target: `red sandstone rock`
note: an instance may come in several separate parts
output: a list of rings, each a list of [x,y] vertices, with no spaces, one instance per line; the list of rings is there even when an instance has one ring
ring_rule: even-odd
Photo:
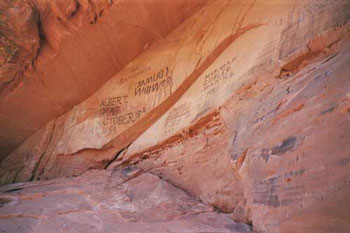
[[[170,34],[164,41],[159,42],[136,59],[88,99],[68,112],[55,119],[50,123],[55,125],[49,144],[43,149],[38,149],[45,151],[38,161],[34,153],[28,156],[29,161],[33,159],[37,169],[33,169],[31,177],[44,179],[67,175],[77,175],[91,168],[104,168],[116,155],[122,149],[134,140],[164,114],[186,91],[198,78],[205,69],[236,39],[253,28],[247,27],[241,31],[223,37],[221,43],[213,47],[211,43],[215,39],[212,33],[210,47],[203,47],[198,55],[192,53],[197,50],[197,45],[193,41],[200,41],[212,25],[207,23],[215,20],[228,3],[219,1],[211,3],[207,6],[208,10],[203,10],[187,21]],[[25,147],[29,147],[28,143],[24,143],[19,150],[14,151],[2,164],[2,173],[13,173],[16,168],[21,166],[8,161],[19,153]],[[29,177],[20,179],[4,174],[1,182],[18,181],[26,181]],[[192,73],[189,79],[184,72]],[[195,24],[197,28],[190,28]]]
[[[0,48],[0,161],[23,142],[26,138],[44,126],[49,121],[69,110],[75,105],[81,102],[91,95],[102,85],[154,42],[163,38],[178,25],[201,7],[207,0],[179,0],[163,1],[159,0],[145,1],[138,1],[135,7],[135,1],[89,0],[0,0],[0,21],[1,25]]]
[[[7,183],[79,175],[92,168],[111,169],[133,165],[161,177],[199,198],[202,202],[228,213],[234,220],[252,223],[255,232],[275,233],[280,232],[349,232],[349,200],[350,110],[349,81],[350,65],[349,2],[340,0],[335,2],[309,0],[283,3],[260,0],[256,1],[211,1],[166,37],[153,45],[130,63],[88,99],[54,120],[28,139],[1,164],[1,183]],[[71,14],[60,10],[58,5],[55,10],[64,16]]]
[[[38,232],[42,233],[57,232],[102,232],[106,233],[123,232],[220,232],[246,233],[251,232],[250,225],[234,222],[225,214],[214,212],[213,209],[199,202],[181,190],[151,174],[142,174],[130,167],[120,171],[91,171],[77,178],[66,178],[43,182],[25,183],[1,187],[0,200],[0,231],[8,233],[27,232]]]

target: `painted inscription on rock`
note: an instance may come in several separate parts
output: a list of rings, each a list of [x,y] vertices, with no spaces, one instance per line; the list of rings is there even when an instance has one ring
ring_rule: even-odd
[[[147,67],[136,67],[131,70],[131,74],[120,79],[120,83],[122,84],[129,80],[133,79],[141,75],[142,75],[152,69],[151,68],[150,66],[145,66]]]
[[[117,132],[117,127],[120,126],[135,123],[147,113],[146,108],[144,107],[140,109],[138,109],[138,110],[125,113],[119,113],[110,117],[107,117],[102,120],[102,123],[104,127],[105,132],[109,134],[109,133],[113,133]]]
[[[227,80],[234,75],[234,73],[232,68],[232,64],[236,58],[232,58],[231,60],[224,63],[219,67],[216,68],[210,72],[205,75],[203,83],[203,87],[205,91],[209,94],[212,94],[216,92],[220,83]]]
[[[125,95],[124,96],[110,97],[104,100],[100,103],[100,108],[99,113],[103,116],[108,116],[106,117],[113,116],[114,116],[120,113],[121,109],[121,106],[127,104],[128,102],[128,97],[129,96]]]
[[[234,75],[234,73],[232,65],[236,58],[237,57],[233,57],[233,58],[225,62],[211,71],[207,73],[204,78],[202,83],[203,91],[199,101],[200,105],[198,107],[198,113],[195,118],[196,120],[202,116],[206,113],[208,109],[215,105],[218,91],[220,87],[224,87],[223,83],[231,79]]]
[[[166,68],[162,69],[158,72],[151,75],[146,78],[139,81],[138,81],[134,91],[135,96],[140,96],[145,95],[162,90],[169,88],[171,94],[171,91],[173,84],[172,78],[170,74],[169,69],[167,66]]]
[[[112,133],[117,131],[117,126],[126,125],[134,123],[146,114],[146,108],[144,107],[140,109],[133,111],[128,112],[122,111],[122,107],[127,105],[129,102],[129,95],[125,95],[121,96],[109,97],[101,101],[100,105],[99,114],[103,117],[102,122],[104,128],[104,132],[108,134]]]

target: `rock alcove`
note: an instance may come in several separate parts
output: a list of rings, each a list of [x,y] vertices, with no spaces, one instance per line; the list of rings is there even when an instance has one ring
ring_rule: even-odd
[[[132,0],[2,0],[0,7],[0,232],[7,232],[208,232],[267,233],[350,232],[350,227],[350,5],[350,0],[295,0],[291,1],[269,0]]]

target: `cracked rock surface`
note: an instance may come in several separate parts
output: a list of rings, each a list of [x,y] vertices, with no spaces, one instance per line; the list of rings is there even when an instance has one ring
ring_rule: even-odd
[[[90,171],[79,177],[55,179],[56,180],[17,184],[0,187],[0,232],[12,233],[23,232],[29,233],[70,232],[112,233],[123,232],[194,232],[250,233],[251,229],[250,225],[235,222],[226,214],[215,212],[214,209],[200,202],[188,194],[156,176],[148,173],[143,173],[130,167],[124,170],[112,171]]]
[[[221,212],[205,211],[184,220],[181,225],[187,226],[191,221],[208,213],[252,225],[255,233],[350,233],[350,165],[350,0],[300,0],[282,1],[260,0],[215,0],[203,2],[202,6],[171,32],[148,47],[89,97],[61,115],[53,117],[51,121],[29,137],[0,163],[0,185],[30,181],[49,188],[50,182],[61,182],[62,187],[73,183],[77,188],[81,187],[96,204],[91,204],[77,198],[75,202],[88,212],[119,205],[116,219],[138,222],[148,221],[159,226],[166,216],[167,226],[173,227],[172,215],[193,216],[193,205],[187,202],[180,208],[158,203],[159,212],[142,200],[147,196],[141,193],[157,191],[153,183],[167,181],[201,201],[197,206],[211,207]],[[52,9],[62,22],[70,21],[79,13],[74,13],[75,1],[66,0],[64,6],[55,1]],[[3,211],[17,210],[7,206],[15,204],[22,191],[21,184],[9,186],[13,191],[4,191]],[[117,190],[123,193],[120,199],[108,196],[109,204],[100,195],[112,182],[117,182]],[[5,213],[2,219],[35,215],[41,208],[39,204],[23,209],[23,214]],[[16,225],[23,227],[37,220],[37,230],[52,212],[40,219],[30,218]],[[142,178],[138,191],[133,192],[124,187]],[[88,221],[104,221],[96,215],[83,217]],[[193,231],[212,231],[211,219],[208,226]],[[130,203],[143,203],[136,212]],[[224,228],[225,231],[240,230],[239,226]],[[96,24],[92,17],[92,25],[98,26],[102,21],[97,17]],[[129,171],[133,179],[120,178],[116,173],[128,177]],[[137,26],[140,22],[127,22],[129,26]],[[174,188],[168,194],[172,196],[179,192]],[[172,233],[182,229],[166,228]],[[26,182],[24,190],[30,189],[31,184]],[[164,200],[159,196],[151,201]],[[154,182],[149,182],[148,177],[154,177]],[[89,192],[89,186],[97,193]],[[220,222],[222,217],[213,217]],[[109,16],[107,10],[102,15]],[[222,229],[219,223],[217,231]]]

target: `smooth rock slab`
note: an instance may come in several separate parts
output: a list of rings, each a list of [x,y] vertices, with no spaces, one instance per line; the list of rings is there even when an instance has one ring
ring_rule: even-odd
[[[212,208],[207,206],[176,187],[154,175],[141,172],[132,168],[115,171],[89,171],[80,177],[72,178],[63,178],[54,180],[17,184],[0,187],[0,232],[12,233],[23,232],[38,232],[42,233],[57,232],[195,232],[233,232],[242,233],[251,232],[251,226],[234,222],[225,214],[215,212]]]

